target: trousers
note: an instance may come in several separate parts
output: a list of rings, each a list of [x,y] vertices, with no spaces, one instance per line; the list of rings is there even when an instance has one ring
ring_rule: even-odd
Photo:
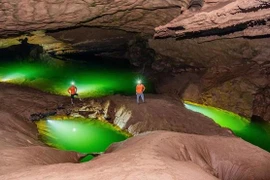
[[[137,99],[137,103],[139,103],[139,99],[140,97],[143,103],[144,101],[144,94],[142,93],[136,93]]]

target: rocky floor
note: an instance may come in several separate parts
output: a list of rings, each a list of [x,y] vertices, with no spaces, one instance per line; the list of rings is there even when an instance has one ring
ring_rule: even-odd
[[[71,107],[69,98],[45,93],[25,87],[0,83],[0,97],[1,101],[0,112],[0,144],[0,179],[120,179],[191,179],[270,179],[270,157],[269,153],[234,136],[229,130],[223,129],[209,119],[199,114],[185,109],[181,102],[159,95],[146,94],[146,103],[137,105],[134,97],[130,97],[117,95],[100,99],[85,99],[81,102],[77,101],[75,105]],[[93,116],[106,119],[133,133],[135,136],[121,143],[113,144],[107,151],[90,162],[78,164],[79,155],[74,152],[65,152],[47,147],[37,139],[37,130],[31,118],[33,118],[33,114],[45,114],[53,111],[59,114],[67,114],[75,116]],[[165,131],[154,131],[156,130],[167,130]]]

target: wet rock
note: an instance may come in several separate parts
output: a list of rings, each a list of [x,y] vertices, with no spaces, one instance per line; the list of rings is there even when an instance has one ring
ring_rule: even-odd
[[[75,117],[81,117],[94,119],[105,120],[112,123],[115,116],[115,110],[114,112],[115,106],[115,104],[109,100],[105,100],[99,99],[93,100],[93,99],[89,101],[86,101],[83,106],[77,106],[70,109],[69,115]]]
[[[74,112],[70,114],[71,117],[78,118],[84,118],[84,116],[77,112]]]
[[[30,120],[33,121],[37,121],[42,119],[46,119],[44,118],[51,116],[58,114],[57,113],[56,111],[47,111],[49,112],[39,113],[31,114],[30,116]]]
[[[118,125],[121,129],[124,129],[127,124],[127,123],[130,119],[132,114],[130,110],[128,110],[125,106],[121,106],[123,107],[118,108],[115,113],[115,115],[114,124]]]
[[[94,119],[98,119],[97,112],[95,111],[90,111],[92,112],[87,114],[89,115],[86,117]]]

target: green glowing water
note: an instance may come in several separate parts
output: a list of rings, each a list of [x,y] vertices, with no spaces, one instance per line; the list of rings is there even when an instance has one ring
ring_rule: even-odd
[[[58,149],[75,151],[82,153],[104,152],[108,146],[114,142],[122,141],[126,139],[131,136],[131,135],[108,123],[99,120],[87,119],[77,119],[67,119],[61,120],[53,119],[49,119],[36,122],[40,136],[42,141],[49,145]],[[89,156],[87,160],[92,159]]]
[[[15,61],[11,62],[0,62],[0,82],[5,82],[28,86],[47,92],[54,94],[64,95],[68,96],[67,90],[73,80],[78,88],[78,92],[81,97],[98,97],[115,94],[121,94],[130,95],[135,94],[135,88],[137,79],[141,79],[147,88],[145,93],[154,91],[153,90],[151,83],[140,74],[133,72],[130,67],[117,66],[112,66],[111,64],[79,63],[65,63],[51,64],[39,62]]]
[[[257,122],[250,122],[250,121],[235,114],[215,108],[196,104],[185,102],[185,107],[193,111],[201,113],[208,117],[212,119],[218,124],[222,127],[225,127],[230,129],[239,137],[240,137],[245,140],[270,152],[270,125],[269,123]]]

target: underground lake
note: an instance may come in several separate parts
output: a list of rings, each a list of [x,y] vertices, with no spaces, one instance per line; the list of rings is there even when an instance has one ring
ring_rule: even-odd
[[[212,119],[218,124],[222,127],[232,130],[235,135],[269,152],[270,152],[270,124],[266,122],[254,122],[233,113],[216,108],[208,106],[198,104],[187,101],[183,101],[186,108],[196,112],[198,112]]]
[[[78,92],[82,98],[93,97],[99,97],[116,94],[130,95],[134,95],[134,89],[139,78],[145,85],[147,87],[146,92],[153,92],[153,87],[151,83],[143,74],[138,72],[128,65],[119,63],[119,65],[115,64],[113,65],[108,62],[98,62],[93,60],[87,63],[78,61],[79,62],[66,62],[59,60],[51,62],[50,63],[41,61],[13,60],[1,60],[0,67],[0,82],[11,83],[31,87],[53,94],[68,96],[67,89],[73,81],[78,88]]]
[[[145,77],[126,64],[112,65],[111,63],[91,61],[91,63],[79,62],[65,62],[60,60],[51,62],[19,60],[10,61],[1,59],[0,68],[0,82],[17,84],[23,86],[28,86],[34,88],[53,94],[68,96],[67,89],[73,80],[78,88],[78,92],[82,98],[95,97],[99,97],[116,94],[127,95],[135,95],[134,90],[137,80],[141,79],[147,88],[145,93],[154,93],[154,88],[150,81]],[[118,130],[111,129],[110,125],[105,125],[105,129],[100,128],[104,123],[93,120],[86,121],[82,120],[55,120],[51,119],[49,120],[37,122],[38,128],[41,136],[44,141],[51,146],[66,150],[74,150],[82,153],[97,152],[103,152],[111,143],[121,141],[128,137],[125,133],[123,134]],[[188,102],[185,103],[186,108],[203,114],[209,117],[222,127],[231,129],[235,135],[245,140],[270,152],[270,127],[269,123],[259,122],[253,122],[229,112]],[[83,132],[88,130],[83,126],[88,126],[95,131]],[[105,132],[101,136],[93,134],[97,132]],[[118,132],[112,136],[107,134]],[[64,137],[68,137],[66,140]],[[88,144],[93,143],[93,145]]]

